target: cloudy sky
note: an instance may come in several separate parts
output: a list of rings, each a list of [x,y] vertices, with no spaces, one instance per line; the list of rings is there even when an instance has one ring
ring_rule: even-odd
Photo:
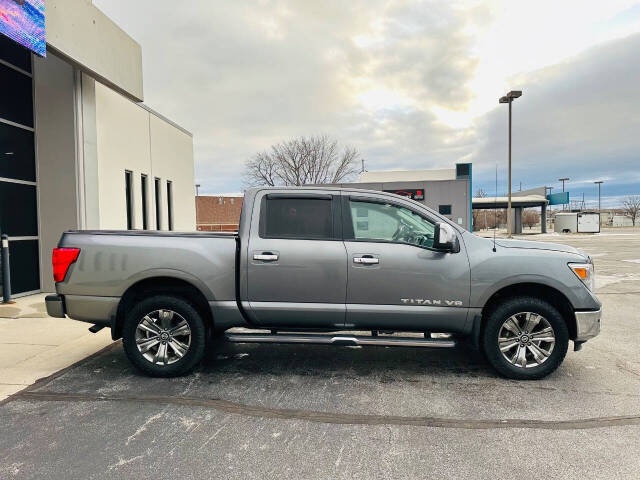
[[[185,2],[162,0],[94,0],[95,4],[141,44],[143,53],[145,102],[194,133],[196,181],[202,185],[201,193],[237,192],[243,188],[242,176],[244,160],[274,143],[300,135],[327,134],[360,150],[368,170],[447,168],[458,162],[474,162],[474,186],[494,193],[496,164],[500,194],[506,190],[506,159],[507,107],[496,102],[509,89],[523,89],[523,96],[514,103],[514,188],[550,185],[558,192],[560,177],[571,177],[568,188],[574,197],[593,199],[597,192],[592,180],[602,179],[604,203],[610,205],[629,193],[640,194],[640,2],[625,0],[500,1],[302,0],[192,0]]]

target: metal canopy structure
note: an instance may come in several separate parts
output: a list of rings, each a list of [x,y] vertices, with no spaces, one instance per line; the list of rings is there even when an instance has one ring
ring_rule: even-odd
[[[522,210],[525,208],[530,208],[541,207],[541,230],[543,234],[547,232],[546,223],[547,217],[546,212],[549,201],[544,195],[523,195],[521,196],[512,196],[511,201],[511,206],[514,211],[515,222],[514,223],[515,228],[513,233],[522,233]],[[485,197],[472,199],[472,209],[476,210],[481,209],[503,209],[508,207],[508,197]]]

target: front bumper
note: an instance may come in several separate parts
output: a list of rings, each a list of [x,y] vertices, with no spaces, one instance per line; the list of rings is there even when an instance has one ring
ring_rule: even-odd
[[[584,342],[596,336],[600,333],[602,308],[592,311],[574,311],[576,320],[576,335],[575,342]]]
[[[64,300],[62,296],[58,295],[46,295],[45,300],[47,314],[52,317],[65,318],[65,313]]]

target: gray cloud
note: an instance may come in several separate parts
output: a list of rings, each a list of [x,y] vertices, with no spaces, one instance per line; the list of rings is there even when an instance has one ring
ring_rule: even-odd
[[[589,183],[598,178],[606,179],[608,192],[632,193],[640,191],[640,117],[638,113],[640,66],[638,55],[640,48],[640,33],[632,36],[593,48],[576,57],[559,64],[513,78],[513,84],[523,87],[524,95],[513,104],[514,184],[524,180],[530,186],[546,184],[556,186],[556,179],[563,176],[571,177],[574,190],[580,191],[587,190],[589,198],[597,191]],[[478,146],[472,157],[476,170],[483,173],[484,179],[493,178],[493,169],[497,160],[503,166],[506,158],[507,106],[500,106],[479,120],[477,127]]]
[[[462,160],[473,160],[480,185],[491,184],[495,161],[506,163],[506,108],[493,109],[468,128],[453,128],[438,122],[432,111],[435,106],[463,112],[475,94],[469,87],[479,60],[474,56],[477,40],[492,24],[491,2],[484,3],[398,0],[308,1],[174,2],[111,0],[95,0],[95,4],[142,44],[145,82],[145,102],[194,132],[197,180],[205,193],[236,191],[242,187],[242,165],[248,157],[276,142],[300,135],[327,134],[360,149],[370,169],[445,167]],[[636,111],[640,93],[635,91],[640,65],[636,58],[640,45],[639,35],[593,49],[564,63],[514,77],[510,84],[523,86],[524,96],[514,105],[514,137],[515,179],[522,178],[532,185],[551,182],[560,175],[588,178],[607,174],[615,182],[637,180],[640,121]],[[400,97],[396,104],[367,106],[357,99],[370,88],[392,91]]]

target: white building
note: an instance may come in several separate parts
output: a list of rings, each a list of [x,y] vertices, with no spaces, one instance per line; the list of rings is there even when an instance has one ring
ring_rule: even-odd
[[[192,134],[143,105],[142,54],[140,46],[88,0],[46,0],[46,57],[37,56],[11,39],[0,34],[0,83],[3,87],[3,99],[0,104],[0,230],[9,235],[13,295],[53,290],[51,254],[63,231],[70,229],[132,229],[195,230],[195,207]]]
[[[612,219],[612,226],[615,227],[631,227],[633,226],[633,222],[631,217],[630,216],[622,215],[614,215]]]

